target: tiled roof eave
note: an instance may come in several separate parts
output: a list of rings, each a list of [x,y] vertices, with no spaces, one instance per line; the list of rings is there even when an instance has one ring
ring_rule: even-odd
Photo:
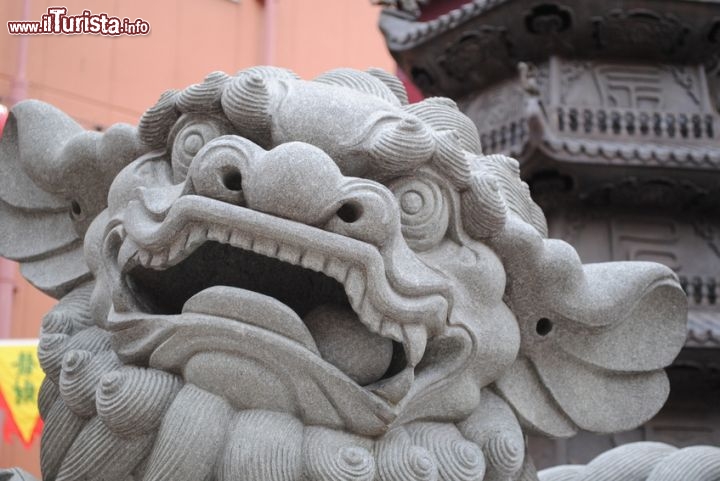
[[[546,133],[540,147],[549,155],[561,161],[570,162],[574,161],[596,163],[607,165],[620,165],[651,166],[715,170],[720,169],[720,148],[706,145],[698,146],[664,145],[638,139],[634,142],[626,142],[577,138],[554,135],[550,135]]]
[[[474,0],[462,6],[426,22],[415,21],[398,15],[390,10],[382,10],[380,24],[390,50],[406,50],[411,49],[451,30],[501,4],[506,3],[511,0]]]

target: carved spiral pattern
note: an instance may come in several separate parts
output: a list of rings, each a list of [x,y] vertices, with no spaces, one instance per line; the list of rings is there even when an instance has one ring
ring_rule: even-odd
[[[202,147],[213,139],[223,134],[223,126],[217,121],[206,118],[201,118],[196,120],[191,120],[180,127],[173,140],[172,159],[173,174],[176,181],[179,182],[185,179],[190,165],[195,156]]]
[[[43,420],[45,420],[51,408],[59,396],[59,388],[56,383],[51,380],[47,377],[45,377],[42,382],[38,394],[38,406],[40,415]]]
[[[43,318],[41,329],[43,333],[71,334],[77,329],[91,326],[93,322],[92,316],[89,314],[90,310],[90,300],[94,286],[93,283],[87,283],[73,290],[63,297]]]
[[[181,382],[179,378],[168,373],[156,370],[132,367],[126,367],[110,372],[103,376],[97,389],[96,403],[98,415],[109,428],[120,436],[129,436],[154,431],[159,425],[165,413],[181,386]]]
[[[219,71],[208,74],[203,82],[198,84],[194,84],[180,92],[177,98],[176,104],[178,109],[183,113],[191,113],[220,111],[221,107],[220,102],[221,96],[224,89],[224,85],[230,78],[226,73]]]
[[[90,351],[78,350],[71,350],[64,356],[59,383],[60,394],[68,407],[80,417],[91,417],[96,413],[95,401],[95,392],[99,379],[102,375],[118,366],[119,362],[114,352],[107,351],[94,355]]]
[[[41,387],[38,401],[45,424],[40,451],[40,463],[45,479],[60,481],[83,479],[104,479],[110,481],[125,481],[151,445],[154,435],[135,436],[131,439],[122,439],[116,436],[100,418],[95,416],[95,393],[101,375],[119,367],[119,360],[110,347],[108,332],[96,327],[87,327],[91,321],[89,301],[92,283],[76,289],[58,303],[44,320],[40,343],[43,367],[56,374],[54,379],[50,376],[46,377]]]
[[[76,481],[82,479],[101,479],[109,481],[124,481],[136,466],[142,455],[152,442],[152,436],[139,436],[129,439],[123,439],[114,434],[99,418],[94,418],[84,426],[75,443],[71,445],[59,471],[56,481]]]
[[[64,459],[67,452],[87,421],[74,414],[60,397],[53,405],[44,419],[44,425],[41,446],[40,463],[42,472],[46,479],[54,479]]]
[[[466,440],[453,442],[452,450],[455,454],[460,464],[463,475],[468,477],[468,479],[477,479],[482,478],[482,467],[484,464],[482,453],[478,446]]]
[[[188,480],[209,479],[220,454],[221,446],[234,412],[225,401],[214,395],[189,384],[185,384],[170,406],[160,427],[155,444],[149,459],[143,481],[179,480]]]
[[[71,334],[73,326],[71,317],[68,313],[61,310],[52,310],[43,317],[42,324],[42,332],[49,334]]]
[[[459,142],[461,148],[474,154],[481,154],[481,147],[476,125],[465,115],[461,113],[453,100],[447,98],[433,97],[417,103],[407,105],[405,108],[406,111],[415,115],[425,122],[436,131],[441,132],[448,130],[454,131],[458,134]]]
[[[625,481],[708,481],[720,479],[720,448],[709,446],[697,446],[680,449],[662,443],[652,442],[637,442],[617,447],[600,455],[585,466],[559,466],[541,471],[538,476],[540,481],[579,481],[589,479],[600,481],[621,479]]]
[[[88,417],[95,413],[92,404],[95,387],[93,383],[93,379],[89,376],[88,366],[93,357],[92,353],[86,351],[74,350],[68,352],[64,357],[62,364],[62,371],[60,377],[59,390],[62,397],[68,407],[77,414],[83,417]]]
[[[504,199],[500,193],[500,189],[496,177],[476,172],[469,189],[462,194],[462,207],[464,226],[467,232],[473,237],[479,239],[491,236],[498,232],[506,223],[507,211]]]
[[[359,447],[344,447],[339,450],[338,455],[338,471],[333,474],[336,477],[328,479],[335,479],[372,480],[375,471],[373,459],[368,451]]]
[[[310,479],[314,481],[372,481],[375,476],[375,464],[373,456],[365,447],[360,446],[363,440],[348,434],[324,428],[310,427],[305,429],[304,450],[304,456],[305,471]]]
[[[233,481],[239,479],[263,481],[296,481],[302,473],[302,458],[303,426],[296,418],[287,414],[264,411],[244,411],[236,415],[229,435],[219,481]]]
[[[300,77],[291,70],[285,68],[273,66],[255,66],[239,71],[236,75],[257,75],[266,80],[272,79],[289,80],[300,80]]]
[[[369,73],[361,72],[356,70],[344,68],[327,71],[313,80],[317,82],[348,87],[360,92],[366,93],[383,99],[394,105],[399,106],[400,102],[396,95],[379,79]]]
[[[256,72],[241,73],[241,74],[229,83],[222,96],[221,102],[224,113],[236,128],[247,138],[264,147],[268,147],[271,142],[271,129],[269,112],[270,100],[270,94],[265,80],[261,74]]]
[[[423,177],[405,177],[389,186],[391,190],[397,198],[401,214],[401,225],[403,236],[410,247],[417,251],[426,250],[438,244],[444,238],[449,222],[449,212],[441,188],[431,179]]]
[[[411,479],[426,480],[434,480],[438,478],[437,467],[432,457],[428,451],[417,446],[413,446],[408,449],[407,463],[407,467],[411,475]]]
[[[547,237],[547,223],[541,209],[532,201],[528,185],[524,182],[519,181],[519,163],[514,159],[501,155],[491,155],[480,158],[483,166],[496,180],[509,209],[517,214],[522,219],[534,227],[543,237]]]
[[[491,438],[487,443],[485,447],[485,452],[489,463],[491,463],[494,469],[503,474],[510,475],[517,472],[524,457],[524,447],[519,445],[511,438],[504,436],[497,436]]]
[[[144,113],[139,122],[138,129],[139,136],[142,142],[146,145],[153,148],[161,148],[165,146],[170,131],[180,114],[176,107],[176,101],[179,94],[178,90],[168,90],[162,94],[158,102]]]
[[[424,448],[414,445],[406,432],[402,430],[397,430],[389,433],[376,444],[379,480],[384,481],[436,481],[438,477],[438,468],[431,454]]]
[[[86,328],[91,318],[89,311],[89,300],[92,290],[92,285],[88,284],[77,288],[67,295],[44,316],[38,350],[38,358],[41,366],[47,377],[54,382],[58,382],[63,357],[68,349],[81,349],[93,352],[98,352],[109,348],[108,333],[98,328]],[[72,335],[72,346],[68,345]],[[74,332],[79,328],[79,332]]]
[[[405,172],[428,161],[434,152],[435,148],[435,141],[431,133],[421,121],[413,117],[407,117],[399,122],[383,128],[374,136],[369,150],[372,157],[379,160],[375,166],[379,171],[390,173]]]
[[[367,73],[375,77],[384,83],[388,87],[403,106],[408,104],[408,96],[404,86],[400,80],[395,76],[390,74],[384,70],[377,68],[368,68]]]
[[[501,398],[491,391],[484,391],[483,400],[475,411],[457,426],[464,437],[481,447],[485,456],[486,476],[491,479],[502,478],[514,478],[522,468],[525,457],[525,445],[523,433],[515,415],[508,404]]]
[[[109,333],[98,327],[90,327],[80,331],[68,339],[67,350],[77,349],[90,351],[95,354],[111,350],[110,344]]]
[[[41,336],[38,345],[38,359],[41,366],[47,377],[57,383],[60,374],[62,359],[65,353],[65,348],[69,337],[65,334],[55,334],[49,333]]]
[[[430,423],[414,424],[408,428],[414,443],[425,448],[432,453],[437,462],[438,470],[440,477],[443,481],[471,481],[482,479],[485,472],[485,465],[484,458],[479,446],[464,439],[454,425]]]
[[[458,191],[463,191],[468,188],[472,178],[469,161],[466,158],[466,153],[460,147],[460,138],[456,131],[445,131],[435,135],[437,147],[434,158],[434,163],[438,168],[442,172],[447,176]]]

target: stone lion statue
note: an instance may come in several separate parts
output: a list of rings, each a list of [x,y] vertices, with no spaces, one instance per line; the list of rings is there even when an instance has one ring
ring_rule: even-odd
[[[39,101],[23,101],[13,109],[0,146],[0,214],[3,224],[0,253],[21,263],[23,276],[60,301],[43,320],[38,355],[46,376],[38,402],[45,425],[40,453],[44,481],[276,480],[281,481],[532,480],[538,477],[524,448],[526,432],[566,438],[580,429],[609,433],[638,426],[659,411],[669,391],[664,370],[679,351],[685,339],[686,299],[672,271],[658,264],[630,262],[583,265],[570,245],[547,237],[546,220],[519,176],[518,162],[505,156],[483,155],[474,124],[449,99],[432,98],[410,105],[399,79],[382,71],[333,70],[309,82],[280,67],[254,67],[232,76],[219,72],[181,91],[167,91],[142,117],[137,127],[116,124],[103,133],[86,131],[59,110]],[[573,476],[572,466],[557,476]]]

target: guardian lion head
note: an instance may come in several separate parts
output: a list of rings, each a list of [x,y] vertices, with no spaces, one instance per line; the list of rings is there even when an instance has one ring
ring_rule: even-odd
[[[518,162],[500,155],[483,155],[475,127],[450,99],[432,98],[410,105],[400,81],[383,71],[334,70],[308,82],[279,67],[255,67],[232,76],[217,72],[181,91],[168,91],[143,116],[137,128],[117,124],[104,133],[86,132],[54,107],[33,100],[15,106],[1,146],[0,214],[13,233],[0,240],[2,254],[21,261],[26,278],[61,301],[44,319],[38,355],[47,376],[40,393],[40,409],[46,425],[42,443],[42,469],[45,480],[407,480],[532,479],[534,472],[523,447],[525,432],[568,437],[579,429],[606,432],[628,429],[648,420],[664,403],[669,387],[662,368],[670,363],[684,342],[685,297],[672,271],[653,263],[582,264],[570,245],[547,237],[546,220],[519,176]]]

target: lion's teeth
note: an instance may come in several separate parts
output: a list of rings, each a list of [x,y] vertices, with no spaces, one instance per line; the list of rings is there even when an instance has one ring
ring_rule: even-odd
[[[415,367],[420,361],[424,355],[427,343],[427,331],[425,327],[419,324],[408,324],[403,326],[403,344],[409,365]]]
[[[353,267],[349,269],[345,285],[346,292],[353,308],[357,312],[360,305],[363,299],[365,287],[362,275],[359,269]]]
[[[192,250],[204,243],[207,238],[207,229],[200,227],[191,228],[186,245],[186,250]]]
[[[118,265],[122,268],[122,267],[126,266],[130,259],[137,253],[139,248],[136,243],[129,238],[126,238],[123,242],[119,250],[117,258]]]
[[[233,230],[233,231],[230,237],[230,244],[233,246],[244,249],[248,249],[252,244],[252,239],[249,235],[244,232],[240,230]]]
[[[336,258],[330,258],[327,263],[325,267],[324,271],[328,276],[333,278],[339,282],[343,282],[347,276],[349,265],[346,263]]]
[[[262,238],[257,238],[253,244],[252,249],[255,252],[262,255],[270,257],[275,257],[278,250],[278,243],[270,239]]]
[[[300,261],[302,267],[318,272],[322,271],[325,263],[325,258],[320,254],[316,252],[312,251],[307,251],[302,257]]]
[[[151,254],[147,251],[141,250],[138,253],[138,257],[140,262],[143,267],[148,267],[150,262],[152,258]]]
[[[280,246],[278,251],[276,255],[279,260],[295,265],[297,265],[299,261],[301,254],[300,250],[294,247],[289,245],[284,244]]]
[[[228,237],[226,231],[223,227],[219,226],[212,226],[208,229],[207,238],[209,240],[224,243],[226,242]]]
[[[180,234],[170,247],[169,249],[168,258],[169,262],[174,263],[178,261],[183,253],[187,240],[188,236],[188,232],[183,231]]]
[[[150,267],[154,268],[158,268],[165,267],[168,262],[168,251],[165,250],[153,255],[150,261]]]

